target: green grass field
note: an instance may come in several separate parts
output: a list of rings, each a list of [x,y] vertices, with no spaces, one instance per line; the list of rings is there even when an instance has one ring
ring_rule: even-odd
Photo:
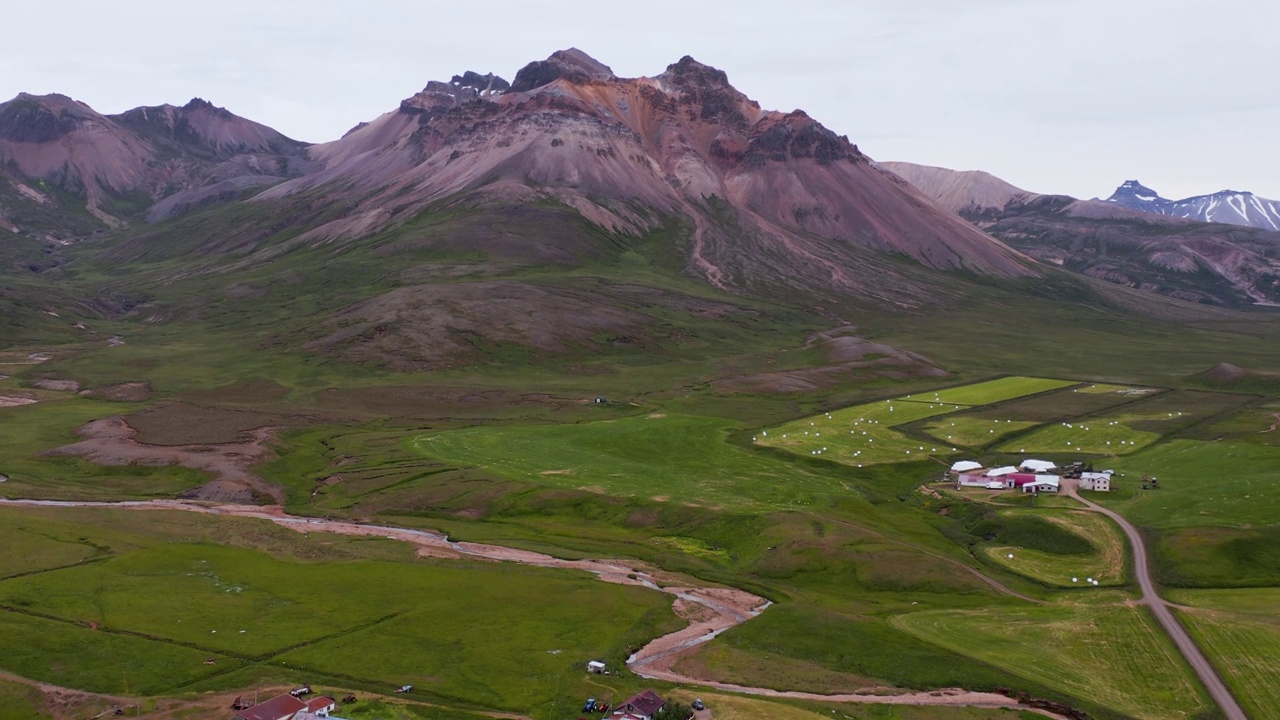
[[[1135,429],[1132,425],[1137,422],[1159,420],[1156,415],[1125,414],[1044,426],[1035,431],[1000,445],[996,450],[1006,453],[1076,453],[1100,455],[1115,455],[1130,454],[1160,439],[1159,433]]]
[[[92,629],[84,617],[84,623],[55,621],[8,611],[0,611],[0,636],[5,638],[6,650],[0,658],[0,668],[24,677],[62,686],[104,693],[136,693],[144,695],[160,694],[207,677],[234,669],[242,664],[240,660],[208,651],[127,635]],[[212,656],[217,664],[207,666],[204,661]]]
[[[0,578],[74,564],[104,554],[104,548],[80,534],[61,528],[55,529],[38,522],[24,523],[21,517],[12,517],[15,524],[0,525]]]
[[[985,446],[999,441],[1009,434],[1019,432],[1037,426],[1036,422],[1027,421],[997,420],[984,419],[958,414],[929,422],[922,428],[940,443],[977,447]]]
[[[1047,378],[1011,376],[989,381],[931,392],[927,392],[905,395],[901,399],[919,402],[973,406],[987,405],[1072,386],[1077,383],[1073,381]]]
[[[894,617],[894,624],[912,635],[1022,677],[1036,679],[1132,717],[1153,720],[1194,717],[1209,706],[1174,647],[1153,620],[1134,608],[1096,604],[1072,605],[1062,603],[1041,607],[959,611],[929,611]]]
[[[1217,669],[1250,716],[1259,720],[1274,720],[1280,717],[1280,621],[1274,612],[1280,605],[1280,588],[1242,590],[1182,590],[1171,592],[1171,599],[1194,607],[1179,609],[1179,616],[1212,660]]]
[[[46,704],[42,695],[38,690],[27,685],[0,680],[0,720],[40,720],[51,717],[45,710]]]
[[[746,450],[726,442],[727,435],[740,427],[731,421],[657,413],[646,416],[568,425],[522,425],[477,427],[419,436],[411,441],[426,456],[445,463],[479,468],[503,477],[541,485],[590,489],[621,497],[657,498],[730,508],[805,507],[824,504],[832,497],[849,492],[833,478],[810,469]]]
[[[311,562],[239,548],[162,542],[151,548],[125,550],[104,561],[0,581],[1,634],[15,644],[0,661],[0,667],[33,679],[103,692],[157,693],[232,672],[245,663],[268,663],[353,679],[366,686],[394,687],[409,681],[429,696],[469,705],[523,710],[549,702],[559,675],[579,672],[585,659],[602,658],[620,664],[630,648],[681,626],[664,595],[646,589],[606,584],[583,574],[503,564],[349,561]],[[329,537],[317,532],[305,537],[295,533],[299,545],[325,547]],[[214,665],[203,664],[210,655],[218,658]]]
[[[980,550],[988,560],[1035,581],[1052,587],[1083,588],[1091,586],[1085,581],[1090,578],[1098,581],[1099,586],[1121,585],[1125,583],[1126,546],[1118,528],[1103,516],[1087,511],[1037,510],[1002,510],[1001,515],[1012,517],[1033,517],[1050,522],[1080,537],[1087,539],[1092,548],[1090,553],[1064,553],[1038,547],[1024,547],[1001,544],[984,545]]]
[[[773,657],[793,658],[828,673],[837,673],[850,683],[882,684],[915,689],[952,686],[989,690],[1009,682],[1003,673],[990,664],[973,662],[963,655],[903,631],[881,618],[852,616],[794,606],[779,606],[748,623],[722,634],[716,643],[738,652],[736,656],[717,657],[714,651],[702,657],[715,678],[778,688],[785,677],[773,675],[772,661]]]
[[[1120,458],[1109,464],[1125,476],[1126,492],[1102,498],[1108,505],[1120,510],[1135,523],[1148,527],[1165,528],[1205,526],[1243,527],[1272,525],[1280,514],[1280,491],[1275,485],[1276,451],[1269,447],[1228,441],[1216,442],[1177,439],[1138,454]],[[1156,476],[1162,488],[1157,491],[1142,491],[1136,487],[1142,475]]]

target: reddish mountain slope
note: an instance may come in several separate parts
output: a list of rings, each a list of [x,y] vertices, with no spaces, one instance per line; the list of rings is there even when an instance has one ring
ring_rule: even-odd
[[[182,107],[166,106],[136,109],[117,116],[103,116],[85,104],[60,95],[35,96],[23,94],[0,106],[0,164],[16,172],[13,182],[44,181],[85,200],[88,211],[108,225],[120,224],[119,216],[137,212],[164,198],[177,195],[158,211],[152,207],[148,219],[161,219],[183,209],[221,198],[238,196],[247,188],[274,183],[311,169],[303,145],[265,127],[198,99]]]
[[[1108,281],[1195,302],[1226,305],[1249,304],[1280,304],[1280,233],[1255,228],[1204,222],[1138,211],[1115,203],[1025,192],[985,173],[963,172],[906,163],[882,163],[882,167],[894,171],[981,228],[1038,259]]]
[[[324,170],[270,189],[262,198],[282,198],[313,188],[329,185],[357,203],[357,210],[309,233],[309,240],[351,239],[410,220],[428,206],[443,202],[500,203],[554,200],[572,207],[593,223],[615,232],[639,233],[675,216],[689,223],[689,269],[720,287],[787,286],[844,294],[894,295],[876,286],[891,279],[893,254],[938,269],[964,268],[990,275],[1031,275],[1030,260],[950,213],[892,174],[877,169],[856,147],[802,113],[768,112],[732,87],[724,73],[686,57],[654,78],[617,78],[606,66],[573,49],[523,67],[509,87],[497,78],[469,73],[446,83],[432,83],[397,109],[353,130],[339,140],[311,149]]]

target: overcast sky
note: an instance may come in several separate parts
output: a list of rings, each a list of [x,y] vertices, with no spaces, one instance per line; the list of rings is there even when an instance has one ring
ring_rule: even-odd
[[[803,109],[877,159],[986,170],[1031,191],[1105,197],[1124,179],[1136,178],[1171,198],[1232,188],[1280,199],[1280,96],[1275,85],[1280,62],[1280,4],[1258,0],[1210,3],[1185,0],[655,0],[640,2],[577,1],[231,0],[200,4],[155,0],[17,2],[3,11],[6,38],[0,44],[0,96],[7,99],[21,91],[65,93],[108,113],[199,96],[304,141],[327,141],[395,106],[430,81],[471,69],[512,78],[521,66],[563,47],[578,46],[623,76],[655,75],[685,54],[726,71],[733,85],[769,109]]]

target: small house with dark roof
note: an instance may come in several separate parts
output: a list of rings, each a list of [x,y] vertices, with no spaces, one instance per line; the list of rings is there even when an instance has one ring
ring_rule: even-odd
[[[665,700],[651,690],[646,690],[617,705],[612,717],[618,720],[651,720],[665,704]]]

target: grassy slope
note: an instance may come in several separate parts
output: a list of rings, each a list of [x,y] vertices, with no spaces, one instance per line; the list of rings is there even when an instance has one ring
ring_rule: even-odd
[[[1096,579],[1101,586],[1125,584],[1125,569],[1128,550],[1119,530],[1110,522],[1095,513],[1057,510],[1003,510],[1004,515],[1036,517],[1060,526],[1088,541],[1090,548],[1087,553],[1067,553],[1056,543],[1042,549],[1020,545],[990,544],[983,547],[982,551],[988,560],[1048,586],[1065,587],[1086,587],[1085,583],[1088,578]]]
[[[52,717],[45,710],[45,702],[40,692],[26,685],[5,681],[0,681],[0,720],[34,720]]]

